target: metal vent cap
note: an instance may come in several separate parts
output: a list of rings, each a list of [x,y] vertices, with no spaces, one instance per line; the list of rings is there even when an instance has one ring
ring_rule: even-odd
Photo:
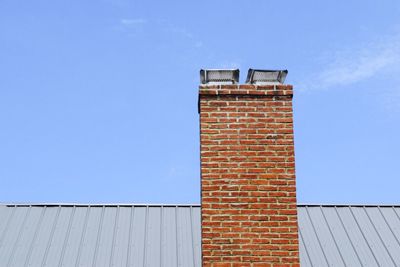
[[[288,73],[288,71],[286,70],[269,70],[253,69],[249,69],[246,81],[247,84],[283,84]]]
[[[201,84],[237,84],[239,81],[239,69],[205,69],[207,70],[201,69],[200,72],[200,78]]]

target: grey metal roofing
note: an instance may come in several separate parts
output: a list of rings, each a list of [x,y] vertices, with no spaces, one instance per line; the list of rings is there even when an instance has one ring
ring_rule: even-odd
[[[358,205],[348,206],[344,205],[336,206],[326,206],[310,205],[308,206],[299,206],[298,212],[300,243],[301,266],[400,266],[400,206],[369,206]]]
[[[2,205],[0,209],[0,266],[97,266],[193,266],[200,267],[200,209],[189,205],[183,206],[105,205],[92,205],[88,206],[80,205]]]
[[[148,266],[181,266],[186,267],[201,266],[200,213],[200,205],[136,205],[126,204],[114,205],[38,204],[32,205],[14,204],[0,206],[0,266]],[[400,266],[400,206],[364,205],[298,205],[301,266]]]

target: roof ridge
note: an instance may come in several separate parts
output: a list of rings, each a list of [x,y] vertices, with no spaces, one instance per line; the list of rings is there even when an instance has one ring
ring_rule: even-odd
[[[297,206],[300,207],[311,207],[315,206],[316,207],[400,207],[400,204],[374,204],[368,203],[364,204],[356,203],[352,203],[344,204],[346,203],[331,204],[327,204],[309,203],[298,203]]]
[[[163,204],[143,203],[0,203],[0,206],[29,207],[36,207],[34,206],[41,207],[53,207],[51,206],[58,207],[113,207],[167,207],[200,207],[200,204]]]
[[[90,207],[151,207],[201,207],[201,204],[174,204],[166,203],[162,204],[158,203],[47,203],[43,202],[43,203],[37,202],[39,203],[0,203],[0,206],[26,207]],[[337,204],[315,203],[298,203],[297,206],[300,207],[400,207],[400,204],[355,204],[349,203],[347,204],[343,203]]]

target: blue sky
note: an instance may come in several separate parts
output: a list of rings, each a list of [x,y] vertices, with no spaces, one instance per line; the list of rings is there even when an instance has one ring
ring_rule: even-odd
[[[294,111],[298,201],[302,203],[399,203],[400,127],[400,3],[396,1],[145,1],[112,0],[93,1],[20,1],[2,0],[0,7],[0,202],[74,202],[199,203],[199,133],[197,107],[199,68],[240,68],[242,83],[249,68],[289,69],[287,81],[295,86]]]

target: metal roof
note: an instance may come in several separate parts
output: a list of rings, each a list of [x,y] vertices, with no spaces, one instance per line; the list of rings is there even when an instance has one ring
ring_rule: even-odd
[[[162,266],[201,267],[200,212],[200,205],[162,205],[100,204],[94,205],[72,204],[10,204],[0,206],[0,262],[7,266]],[[400,266],[400,206],[346,205],[298,205],[301,266]]]
[[[200,207],[186,206],[167,206],[103,205],[86,206],[78,205],[7,205],[0,207],[0,262],[8,266],[117,266],[193,266],[200,267]]]
[[[369,206],[356,205],[352,206],[338,205],[325,206],[309,205],[309,206],[298,206],[298,215],[299,225],[301,266],[400,266],[400,206]]]

